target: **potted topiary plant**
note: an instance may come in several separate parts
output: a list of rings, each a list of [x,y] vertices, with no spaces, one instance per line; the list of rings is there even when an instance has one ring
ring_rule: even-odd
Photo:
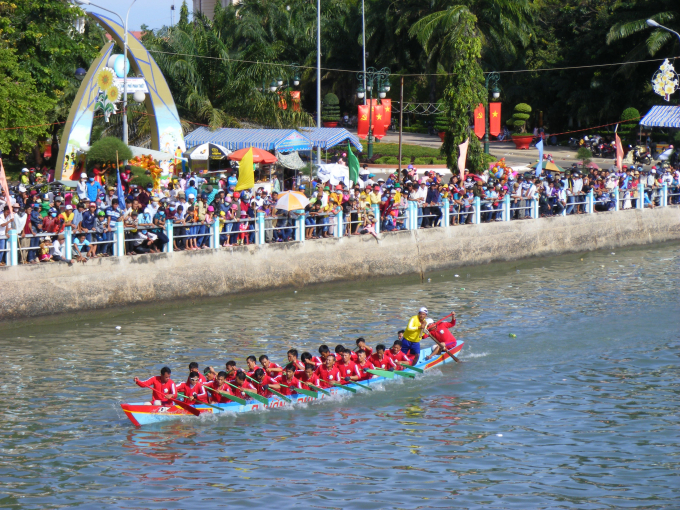
[[[443,144],[444,141],[446,130],[450,128],[446,116],[446,112],[444,109],[444,105],[441,99],[438,102],[439,113],[436,114],[434,124],[434,128],[437,132]]]
[[[327,93],[323,100],[322,113],[322,119],[324,127],[337,127],[340,117],[339,99],[334,93]]]
[[[531,108],[528,104],[521,103],[516,105],[512,116],[506,123],[513,131],[512,137],[517,149],[528,149],[534,135],[526,133],[526,121],[530,118]]]

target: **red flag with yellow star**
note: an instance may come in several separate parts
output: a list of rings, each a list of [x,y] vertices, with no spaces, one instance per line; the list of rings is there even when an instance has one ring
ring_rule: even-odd
[[[478,138],[483,139],[485,132],[485,124],[484,107],[481,102],[476,109],[475,107],[474,114],[474,132]]]
[[[376,105],[371,108],[373,109],[372,116],[373,114],[372,122],[373,130],[373,134],[376,138],[380,139],[385,136],[385,124],[384,117],[385,119],[384,105]]]
[[[384,121],[385,131],[386,133],[391,124],[391,99],[381,99],[381,103],[384,109]]]
[[[489,119],[490,127],[489,131],[491,135],[496,136],[501,132],[501,102],[493,102],[489,104],[489,113],[490,117]]]

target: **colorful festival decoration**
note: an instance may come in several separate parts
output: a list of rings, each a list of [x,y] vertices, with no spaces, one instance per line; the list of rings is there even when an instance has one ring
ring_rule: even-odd
[[[151,155],[141,155],[131,159],[129,164],[140,167],[149,172],[152,178],[154,191],[158,192],[161,188],[161,175],[164,171],[153,158]]]
[[[670,101],[670,95],[674,93],[679,87],[679,79],[672,64],[666,59],[654,75],[652,79],[653,89],[655,93],[664,97],[665,101]]]
[[[118,112],[115,103],[121,98],[121,90],[114,83],[115,74],[114,70],[108,67],[103,67],[98,73],[96,77],[96,82],[99,90],[95,104],[94,111],[102,110],[105,120],[108,124],[111,114]]]
[[[499,180],[509,177],[512,170],[508,167],[506,163],[505,158],[501,158],[501,159],[497,161],[490,164],[489,176]]]

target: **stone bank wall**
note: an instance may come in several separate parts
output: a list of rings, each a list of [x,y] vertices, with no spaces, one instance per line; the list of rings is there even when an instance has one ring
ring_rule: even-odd
[[[380,241],[368,236],[220,249],[98,259],[70,267],[60,263],[0,268],[0,321],[80,310],[99,309],[142,302],[212,296],[344,280],[353,280],[425,272],[465,265],[474,265],[532,257],[654,243],[680,239],[680,207],[667,207],[650,210],[636,210],[453,227],[383,234]]]

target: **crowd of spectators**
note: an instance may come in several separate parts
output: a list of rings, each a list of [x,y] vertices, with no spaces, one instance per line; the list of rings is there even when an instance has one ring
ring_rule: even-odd
[[[288,211],[277,208],[281,182],[275,178],[269,192],[257,184],[253,190],[235,191],[236,175],[221,174],[212,185],[196,173],[188,173],[171,180],[159,191],[131,184],[130,168],[121,173],[124,203],[120,204],[116,187],[104,183],[100,175],[82,174],[76,188],[70,191],[56,187],[42,188],[23,179],[29,171],[22,172],[22,181],[15,190],[8,205],[2,193],[0,202],[0,265],[6,265],[7,234],[12,228],[19,233],[19,264],[36,264],[43,262],[85,262],[89,259],[114,255],[116,223],[122,222],[125,234],[124,249],[128,255],[161,252],[170,241],[174,250],[200,250],[209,248],[214,225],[219,229],[219,244],[225,247],[255,243],[257,213],[264,214],[264,239],[267,244],[294,240],[299,216],[304,213],[304,235],[307,240],[334,236],[338,227],[347,236],[404,230],[410,201],[418,211],[417,228],[431,228],[442,224],[444,198],[449,200],[450,225],[473,223],[476,197],[479,201],[481,222],[501,221],[504,198],[509,195],[511,219],[524,219],[532,216],[532,206],[537,200],[540,216],[586,213],[586,195],[593,191],[595,212],[614,209],[615,188],[619,190],[620,209],[635,208],[641,199],[645,207],[655,207],[662,198],[658,191],[665,182],[669,188],[669,204],[679,204],[680,170],[667,166],[662,168],[623,167],[622,171],[573,168],[563,174],[542,173],[508,174],[499,180],[465,173],[462,179],[457,173],[446,178],[434,171],[421,174],[413,167],[404,169],[400,179],[395,173],[382,180],[363,168],[360,183],[350,187],[308,180],[295,187],[311,198],[306,210]],[[71,257],[66,261],[65,230],[71,228]],[[173,221],[171,242],[166,223]],[[644,183],[644,196],[639,196],[638,185]],[[341,216],[343,225],[336,225]]]

